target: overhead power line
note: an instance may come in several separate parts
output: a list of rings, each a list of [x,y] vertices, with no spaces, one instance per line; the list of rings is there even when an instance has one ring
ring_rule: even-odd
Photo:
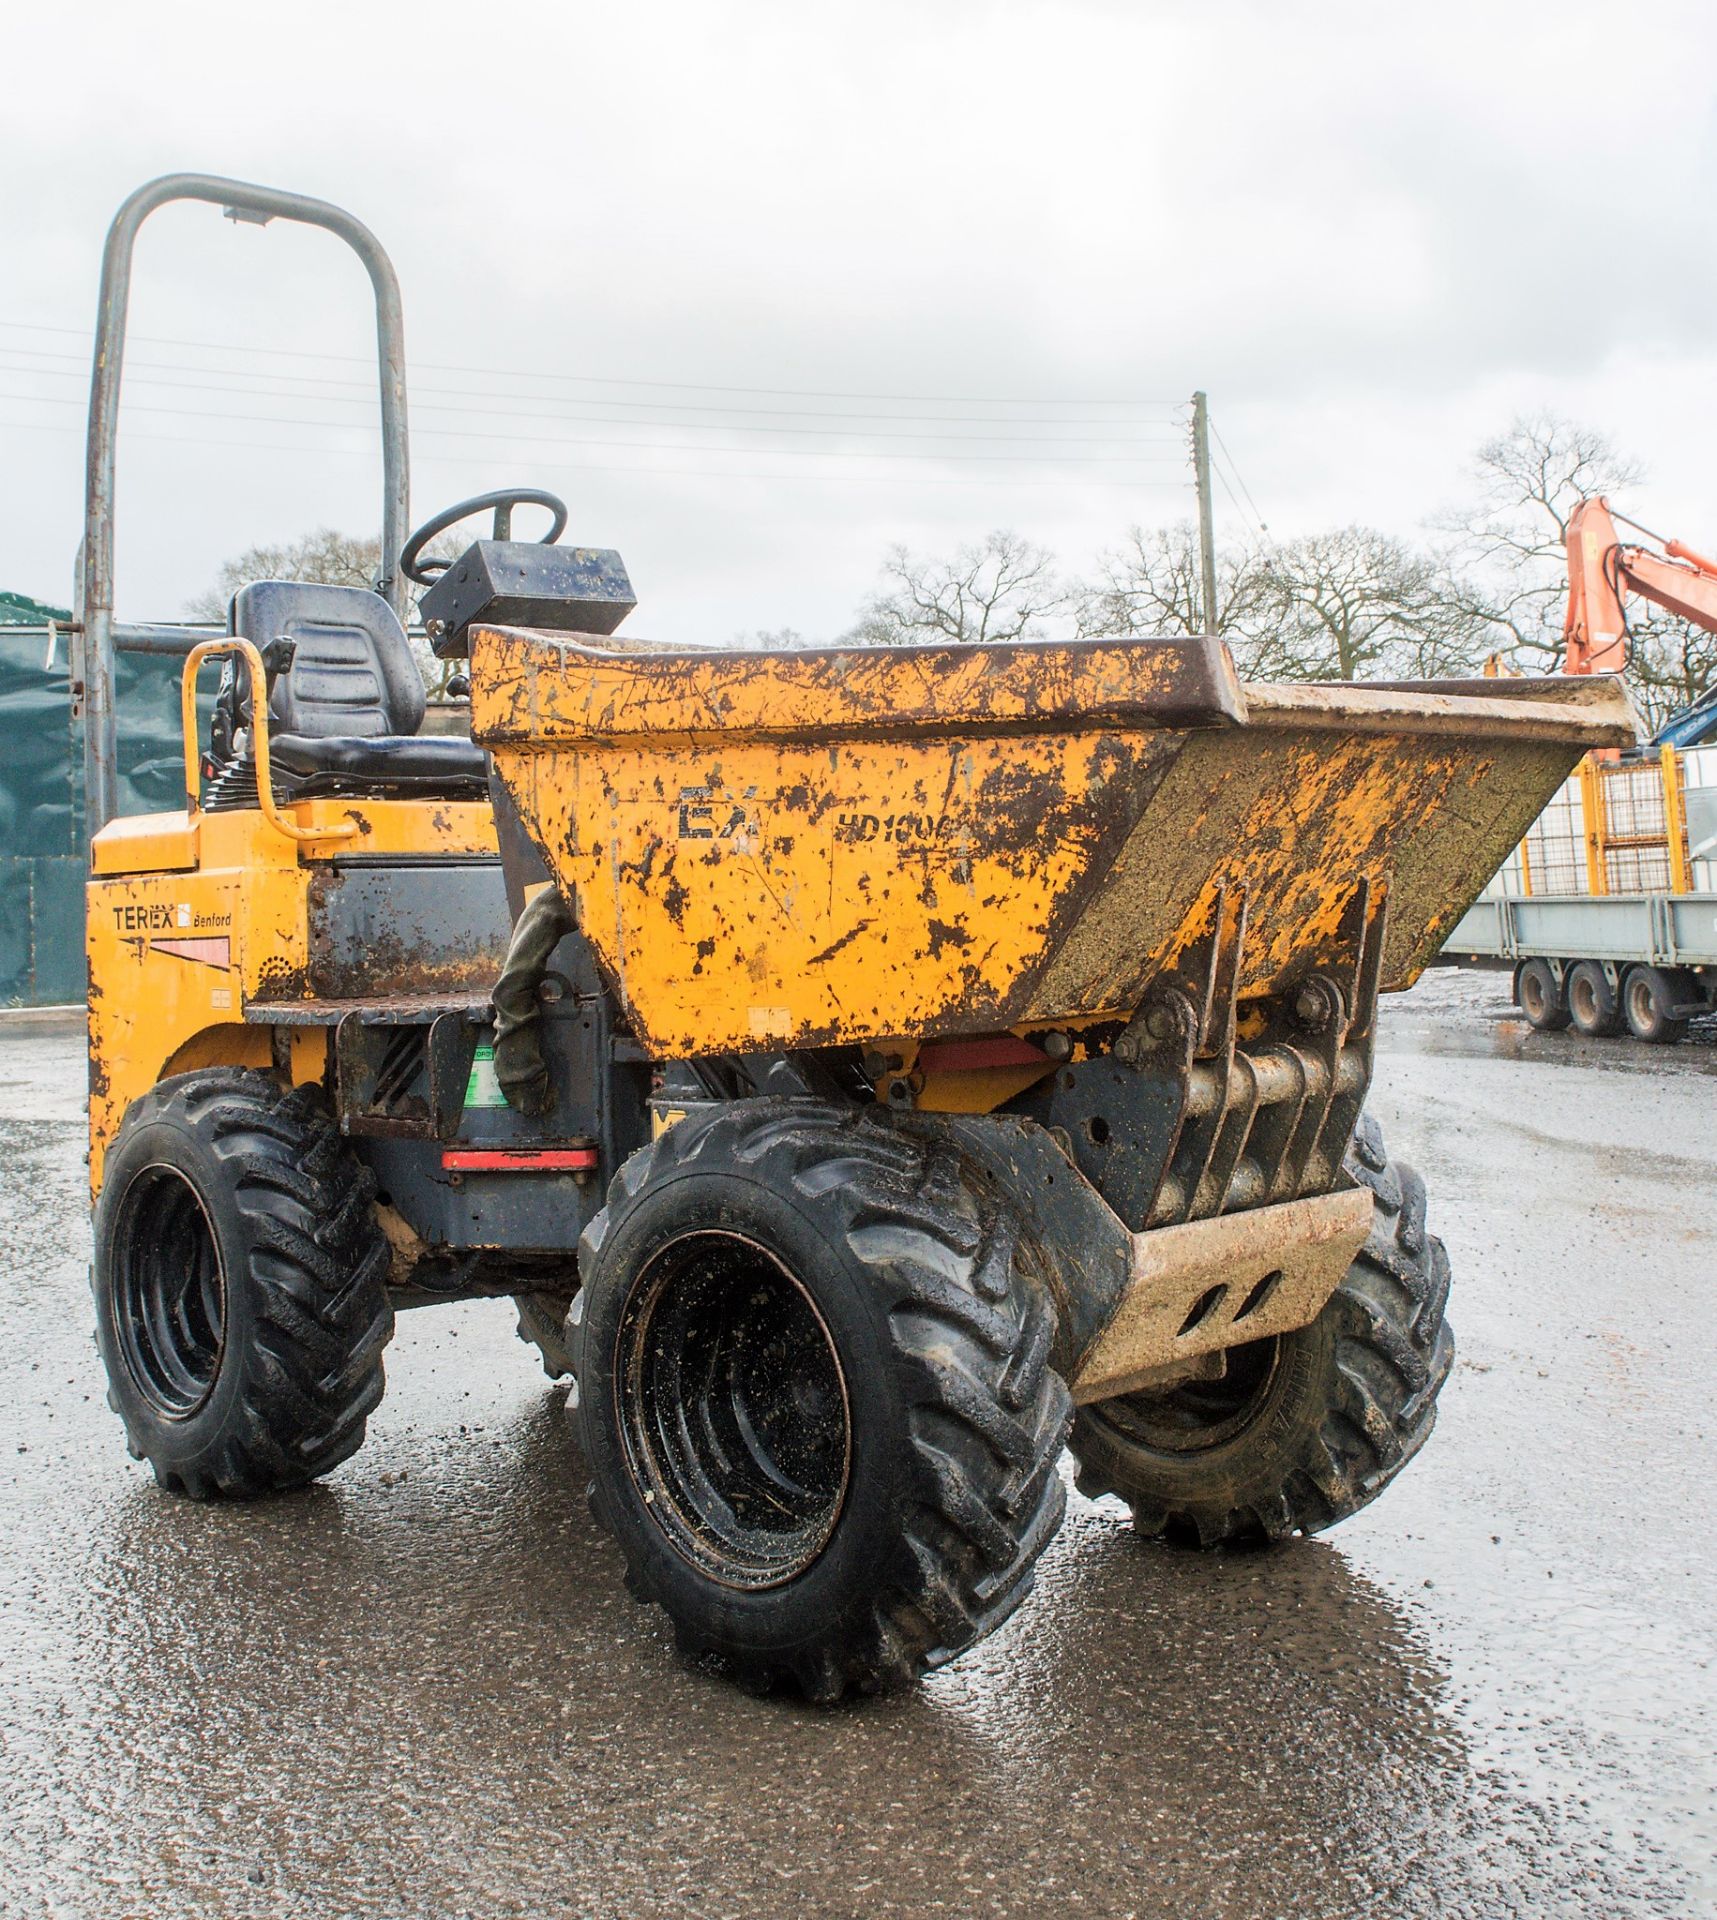
[[[1133,423],[1102,415],[1004,416],[992,419],[970,415],[849,413],[820,408],[768,408],[672,401],[646,401],[596,396],[542,395],[545,400],[643,412],[706,413],[777,418],[929,423],[962,425],[1105,426],[1125,425],[1153,429],[1147,437],[1178,440],[1182,432],[1171,409]],[[355,396],[350,403],[334,393],[315,395],[342,404],[375,405],[375,381],[215,367],[197,363],[152,360],[133,355],[126,360],[127,382],[189,387],[199,383],[153,380],[153,373],[199,372],[238,382],[267,381],[292,387],[340,388]],[[0,344],[0,352],[18,358],[68,363],[68,371],[22,367],[10,370],[85,383],[87,356]],[[535,398],[530,389],[507,391],[441,386],[417,381],[413,387],[413,407],[424,407],[424,395],[462,398],[494,402]],[[208,391],[239,392],[256,389],[210,385]]]
[[[633,386],[656,390],[740,394],[762,397],[788,397],[878,401],[903,404],[1020,405],[1086,405],[1127,406],[1184,413],[1183,401],[1137,398],[1085,399],[1059,401],[1037,397],[904,394],[824,389],[805,389],[569,374],[559,370],[516,370],[428,361],[415,363],[425,371],[550,380],[572,384]],[[372,364],[367,356],[274,347],[229,346],[218,342],[136,334],[131,338],[152,345],[258,356],[329,361],[344,364]],[[89,329],[0,319],[0,326],[92,340]]]
[[[1227,448],[1218,428],[1212,423],[1212,429],[1216,442],[1227,462],[1234,479],[1251,510],[1251,517],[1262,535],[1268,538],[1269,529],[1261,515],[1231,453]],[[1237,511],[1240,504],[1236,501]]]
[[[1233,506],[1238,517],[1244,522],[1247,517],[1221,465],[1213,462],[1217,480]]]
[[[414,465],[504,464],[511,471],[554,473],[581,472],[680,478],[717,482],[746,481],[799,484],[804,482],[939,485],[962,487],[1105,487],[1133,492],[1142,489],[1180,491],[1187,483],[1181,479],[1145,479],[1106,474],[1056,475],[1052,467],[1039,475],[982,476],[942,473],[914,474],[908,483],[898,474],[800,470],[792,472],[751,473],[725,468],[668,468],[627,463],[521,460],[503,452],[463,456],[414,453]],[[263,452],[301,455],[373,458],[373,448],[327,443],[271,443],[251,439],[229,440],[134,431],[127,439],[157,445],[185,446],[246,453]],[[7,431],[40,432],[80,440],[84,432],[76,425],[37,421],[0,422]],[[657,451],[648,443],[635,443],[637,452]]]
[[[627,421],[596,414],[560,411],[550,407],[466,406],[419,397],[413,401],[413,415],[448,413],[489,418],[536,420],[550,419],[644,429],[659,426],[710,433],[735,432],[845,439],[912,440],[1018,443],[1032,445],[1111,445],[1172,444],[1177,437],[1170,433],[1089,436],[992,433],[896,432],[844,427],[755,425],[742,421]],[[299,396],[262,390],[225,387],[204,381],[165,379],[144,372],[127,384],[143,387],[241,396],[248,391],[264,399],[291,399]],[[362,407],[373,413],[376,403],[373,394],[350,398],[340,395],[319,394],[302,396],[320,403]],[[77,379],[75,375],[44,369],[10,366],[0,359],[0,371],[31,379]],[[82,396],[8,394],[2,397],[39,399],[55,404],[83,405]],[[985,422],[968,418],[960,424],[1018,424],[1013,422]],[[497,395],[494,400],[517,400],[529,396]],[[862,421],[880,416],[852,415],[843,417]]]
[[[489,432],[442,427],[420,429],[424,435],[441,439],[497,440],[512,444],[614,448],[721,454],[756,454],[760,448],[686,445],[667,441],[612,440],[580,435],[560,437],[520,433],[510,430]],[[771,450],[779,457],[802,459],[851,458],[928,461],[949,464],[983,461],[1022,464],[1044,464],[1033,454],[947,453],[932,451],[876,451],[787,447]],[[299,416],[133,403],[127,411],[141,414],[366,432],[376,430],[368,423],[344,420],[306,419]],[[1115,454],[1111,455],[1055,455],[1047,465],[1136,465],[1160,462],[1165,456]],[[26,404],[82,407],[81,400],[0,391],[0,398]]]

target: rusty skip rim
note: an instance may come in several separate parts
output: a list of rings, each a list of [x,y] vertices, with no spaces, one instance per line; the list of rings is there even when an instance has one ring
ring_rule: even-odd
[[[1483,681],[1240,683],[1225,645],[1213,637],[809,649],[764,654],[688,649],[502,627],[473,629],[475,737],[486,746],[520,752],[649,736],[662,740],[745,738],[824,741],[837,738],[1116,730],[1187,732],[1248,726],[1267,731],[1339,732],[1561,744],[1579,749],[1631,744],[1640,736],[1637,716],[1619,678],[1602,676]]]
[[[1423,736],[1454,742],[1491,740],[1562,745],[1577,750],[1634,744],[1641,734],[1636,714],[1619,678],[1552,676],[1542,680],[1496,681],[1246,683],[1247,725],[1260,730]],[[1506,695],[1489,690],[1510,684]]]
[[[607,636],[571,636],[505,627],[475,627],[472,632],[474,737],[483,745],[516,750],[647,736],[794,739],[1062,731],[1219,729],[1245,724],[1246,700],[1227,649],[1214,638],[814,648],[772,653],[670,648],[641,643],[617,648]]]

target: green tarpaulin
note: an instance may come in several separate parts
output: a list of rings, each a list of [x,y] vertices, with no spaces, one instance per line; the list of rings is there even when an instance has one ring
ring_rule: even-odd
[[[82,741],[71,725],[65,634],[52,640],[46,626],[26,627],[0,617],[0,1006],[82,1003],[86,988],[83,942],[83,889],[86,861],[82,805]],[[120,655],[115,669],[119,738],[119,808],[122,813],[149,812],[183,805],[183,764],[179,708],[180,662],[172,657]]]
[[[8,591],[0,591],[0,626],[44,627],[50,621],[66,622],[71,618],[68,610],[37,601],[27,596]]]

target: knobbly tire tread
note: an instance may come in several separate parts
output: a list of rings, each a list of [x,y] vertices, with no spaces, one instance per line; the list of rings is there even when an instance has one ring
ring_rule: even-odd
[[[1413,1168],[1388,1156],[1376,1121],[1363,1114],[1345,1162],[1347,1172],[1375,1196],[1372,1233],[1311,1330],[1329,1354],[1317,1404],[1280,1439],[1274,1484],[1240,1489],[1235,1475],[1182,1467],[1177,1488],[1160,1469],[1152,1480],[1129,1476],[1126,1448],[1097,1406],[1080,1410],[1070,1439],[1081,1492],[1095,1498],[1112,1492],[1128,1502],[1139,1534],[1205,1549],[1265,1544],[1326,1530],[1374,1500],[1421,1449],[1435,1425],[1437,1397],[1454,1363],[1454,1338],[1445,1316],[1451,1275],[1443,1242],[1427,1231],[1425,1185]]]
[[[357,1450],[385,1389],[382,1354],[393,1332],[394,1314],[386,1286],[391,1254],[374,1214],[374,1177],[352,1157],[317,1089],[285,1087],[264,1072],[216,1067],[162,1081],[129,1107],[109,1153],[109,1169],[123,1163],[126,1142],[155,1120],[176,1121],[198,1136],[231,1182],[227,1194],[203,1196],[211,1212],[233,1209],[248,1242],[241,1283],[252,1299],[250,1337],[222,1354],[221,1374],[239,1366],[242,1379],[220,1426],[194,1464],[171,1462],[149,1422],[114,1389],[126,1364],[107,1331],[99,1274],[91,1268],[97,1299],[97,1342],[109,1375],[108,1403],[123,1420],[132,1457],[148,1460],[161,1486],[197,1498],[248,1497],[299,1486],[332,1470]],[[115,1192],[110,1179],[97,1206],[98,1248],[102,1243],[102,1209]]]
[[[623,1546],[628,1590],[668,1611],[681,1654],[696,1664],[720,1666],[750,1692],[768,1692],[785,1677],[817,1703],[897,1689],[953,1658],[999,1627],[1032,1591],[1037,1558],[1062,1523],[1066,1492],[1057,1469],[1071,1419],[1070,1395],[1047,1361],[1054,1334],[1053,1305],[1006,1201],[992,1190],[976,1205],[985,1177],[942,1136],[905,1133],[861,1110],[805,1099],[738,1102],[678,1123],[626,1161],[580,1245],[585,1284],[569,1325],[581,1383],[591,1377],[582,1308],[614,1228],[672,1172],[694,1161],[731,1163],[823,1210],[885,1303],[897,1376],[905,1388],[914,1472],[911,1507],[863,1605],[846,1608],[820,1642],[801,1648],[789,1664],[737,1654],[674,1610],[646,1557],[631,1554],[609,1507],[615,1491],[591,1481],[591,1514]],[[582,1393],[581,1419],[590,1417],[591,1393]]]
[[[537,1348],[545,1375],[551,1380],[567,1378],[574,1374],[574,1358],[566,1324],[568,1301],[561,1296],[539,1293],[520,1293],[512,1296],[518,1315],[517,1336],[520,1341]]]

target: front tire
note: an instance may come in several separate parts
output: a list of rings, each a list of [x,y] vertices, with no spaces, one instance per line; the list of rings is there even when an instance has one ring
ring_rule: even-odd
[[[92,1276],[99,1346],[108,1375],[110,1403],[123,1421],[133,1456],[148,1460],[161,1486],[195,1497],[246,1496],[296,1486],[327,1472],[357,1450],[384,1386],[381,1356],[394,1322],[385,1286],[390,1252],[374,1216],[372,1177],[354,1161],[314,1089],[285,1089],[263,1073],[223,1067],[164,1080],[131,1105],[108,1154],[96,1217]]]
[[[1372,1234],[1318,1318],[1304,1329],[1228,1351],[1225,1377],[1093,1404],[1079,1410],[1070,1444],[1079,1466],[1078,1487],[1092,1497],[1114,1492],[1130,1503],[1140,1533],[1199,1548],[1261,1544],[1324,1531],[1378,1497],[1422,1447],[1434,1427],[1437,1396],[1453,1364],[1454,1340],[1445,1317],[1450,1272],[1443,1244],[1426,1230],[1425,1186],[1413,1170],[1387,1158],[1376,1123],[1362,1116],[1345,1166],[1375,1197]]]
[[[582,1432],[596,1515],[618,1538],[634,1595],[664,1607],[688,1656],[713,1660],[756,1691],[787,1677],[817,1701],[900,1685],[971,1646],[1006,1619],[1030,1591],[1036,1559],[1060,1525],[1066,1497],[1056,1467],[1070,1417],[1067,1389],[1048,1365],[1054,1311],[1006,1202],[945,1138],[911,1136],[855,1108],[784,1098],[736,1103],[679,1122],[624,1165],[583,1241],[572,1323]]]

